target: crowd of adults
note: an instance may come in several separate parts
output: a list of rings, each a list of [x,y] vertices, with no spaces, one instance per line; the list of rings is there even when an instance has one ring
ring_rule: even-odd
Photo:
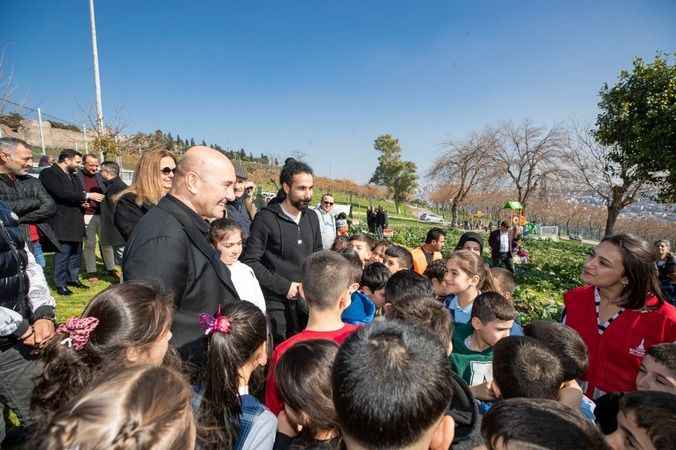
[[[306,163],[289,158],[280,171],[278,196],[256,209],[253,186],[244,168],[213,148],[199,146],[188,149],[181,159],[160,148],[142,154],[129,187],[119,177],[119,165],[67,149],[36,178],[27,174],[32,165],[32,147],[18,139],[0,137],[0,403],[20,420],[12,439],[40,449],[451,449],[676,449],[676,308],[672,307],[676,265],[667,240],[653,246],[632,235],[609,236],[596,246],[581,269],[582,286],[565,293],[563,321],[519,324],[513,259],[521,250],[517,233],[504,222],[489,235],[490,265],[484,259],[484,235],[467,231],[448,253],[445,229],[432,227],[418,247],[410,249],[381,240],[383,225],[378,218],[376,240],[366,234],[347,235],[333,212],[334,197],[326,192],[312,209],[314,173]],[[90,300],[81,315],[56,324],[55,303],[45,277],[45,252],[54,252],[53,286],[64,297],[105,275],[118,282]],[[96,248],[103,259],[104,274],[97,272]],[[7,430],[1,420],[0,442]]]

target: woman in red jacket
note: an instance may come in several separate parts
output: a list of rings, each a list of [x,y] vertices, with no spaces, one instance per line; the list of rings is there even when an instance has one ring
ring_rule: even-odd
[[[649,348],[659,343],[676,341],[676,308],[665,302],[657,276],[654,252],[647,242],[629,234],[620,234],[605,238],[592,252],[584,264],[581,279],[587,285],[570,290],[564,296],[564,323],[577,330],[587,345],[589,352],[589,368],[584,377],[586,394],[594,399],[607,392],[624,392],[636,390],[635,381],[642,357]]]

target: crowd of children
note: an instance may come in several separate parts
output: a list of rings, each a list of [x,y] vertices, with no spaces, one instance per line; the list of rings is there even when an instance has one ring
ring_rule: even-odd
[[[674,450],[676,444],[676,319],[670,308],[646,324],[660,324],[662,340],[641,341],[642,352],[631,353],[639,366],[621,390],[596,395],[584,386],[595,363],[587,340],[573,324],[584,319],[567,311],[565,322],[533,321],[521,328],[515,303],[516,280],[509,270],[489,267],[482,257],[483,239],[478,233],[466,233],[446,259],[430,260],[421,276],[413,270],[414,257],[405,247],[375,241],[363,234],[337,239],[333,249],[315,253],[305,259],[301,292],[309,310],[306,328],[273,348],[262,294],[252,270],[238,260],[243,243],[240,228],[226,219],[213,222],[210,237],[231,272],[235,286],[250,298],[195,317],[204,331],[207,347],[206,364],[198,379],[188,379],[171,346],[172,299],[150,283],[128,282],[111,287],[91,300],[80,317],[69,319],[40,353],[45,367],[34,393],[35,429],[32,448],[44,450],[158,449],[349,449],[553,449]],[[599,251],[610,265],[615,262],[605,240],[584,266],[600,291],[606,288],[593,265]],[[659,305],[639,305],[647,315],[665,306],[658,287],[649,284],[648,293]],[[634,262],[628,252],[623,253],[624,277],[638,283],[625,269]],[[603,322],[606,330],[626,311],[633,311],[628,304],[611,320]],[[646,277],[657,276],[644,266]]]

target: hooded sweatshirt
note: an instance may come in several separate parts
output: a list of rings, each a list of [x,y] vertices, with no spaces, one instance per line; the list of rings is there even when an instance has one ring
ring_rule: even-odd
[[[257,213],[251,227],[251,233],[248,239],[245,252],[241,260],[253,269],[267,301],[285,301],[291,282],[302,282],[302,266],[305,258],[315,252],[322,250],[322,243],[318,220],[316,214],[310,209],[301,210],[301,216],[298,224],[285,214],[279,202],[268,205]]]
[[[455,426],[455,434],[451,448],[455,450],[469,450],[479,446],[483,445],[483,441],[480,430],[481,424],[481,418],[475,401],[470,389],[461,377],[453,373],[452,383],[453,389],[453,398],[446,414],[454,418]]]

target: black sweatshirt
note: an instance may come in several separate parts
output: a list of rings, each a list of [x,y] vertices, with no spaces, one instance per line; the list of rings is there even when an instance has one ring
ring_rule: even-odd
[[[321,234],[317,217],[315,213],[308,209],[302,210],[299,225],[283,212],[279,203],[275,203],[267,206],[257,213],[251,227],[251,231],[242,260],[253,269],[260,284],[267,300],[284,301],[289,290],[291,283],[302,281],[302,266],[305,258],[313,253],[322,249]]]

